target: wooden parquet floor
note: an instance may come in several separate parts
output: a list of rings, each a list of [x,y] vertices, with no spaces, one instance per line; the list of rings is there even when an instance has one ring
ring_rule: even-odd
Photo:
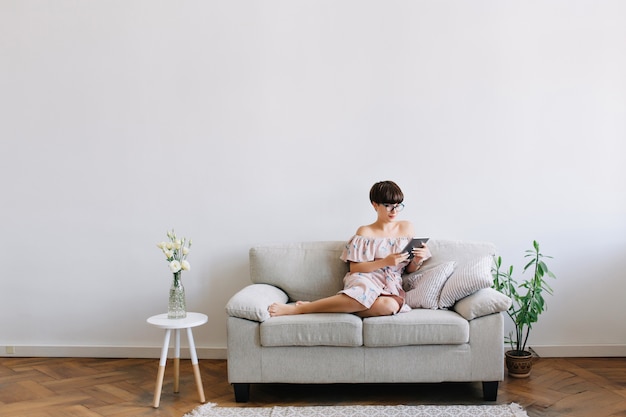
[[[153,416],[181,417],[199,405],[193,372],[189,360],[181,360],[180,373],[180,393],[173,394],[173,366],[168,362],[159,409],[153,409],[152,402],[159,359],[22,358],[0,358],[0,417],[7,417],[131,417]],[[530,417],[547,416],[626,417],[626,358],[539,358],[535,364],[532,375],[527,379],[515,379],[507,376],[500,385],[497,403],[502,404],[515,402],[524,407]],[[243,404],[235,403],[232,389],[227,380],[226,360],[200,360],[200,367],[207,401],[223,406],[236,407],[287,405],[331,405],[370,404],[388,405],[407,404],[483,404],[481,383],[408,384],[388,385],[287,385],[281,384],[251,385],[251,402]]]

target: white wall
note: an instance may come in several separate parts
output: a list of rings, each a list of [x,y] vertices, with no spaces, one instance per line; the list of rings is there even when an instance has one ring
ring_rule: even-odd
[[[16,346],[17,354],[156,354],[163,334],[145,323],[146,317],[165,311],[171,275],[156,244],[170,227],[194,240],[190,271],[183,274],[189,309],[209,314],[209,324],[196,331],[196,342],[205,357],[223,357],[226,341],[224,305],[232,294],[249,282],[247,254],[250,246],[273,241],[347,240],[359,225],[375,220],[367,196],[372,182],[395,179],[406,193],[404,217],[413,221],[420,236],[494,241],[506,262],[521,268],[523,251],[537,238],[558,277],[545,314],[535,329],[530,343],[548,354],[626,355],[626,309],[622,295],[626,290],[626,167],[626,3],[618,1],[225,1],[47,1],[5,0],[0,3],[0,95],[2,262],[0,301],[0,346]]]

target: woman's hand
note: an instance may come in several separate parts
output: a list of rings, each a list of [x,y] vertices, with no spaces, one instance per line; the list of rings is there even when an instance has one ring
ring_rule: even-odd
[[[432,256],[428,248],[425,244],[420,248],[414,248],[412,251],[414,257],[410,263],[409,263],[405,269],[405,273],[410,273],[414,272],[420,268],[424,262]]]
[[[420,248],[413,248],[412,253],[414,257],[413,258],[413,263],[418,264],[420,264],[432,257],[432,255],[427,245],[423,244],[424,245]]]
[[[396,266],[407,260],[409,256],[409,252],[404,252],[400,253],[397,253],[388,255],[384,260],[385,264],[388,266]]]
[[[384,258],[379,258],[373,261],[363,262],[349,262],[349,269],[350,273],[367,273],[372,272],[381,268],[389,266],[395,266],[399,265],[408,260],[409,254],[408,252],[404,252],[398,253],[391,254]]]

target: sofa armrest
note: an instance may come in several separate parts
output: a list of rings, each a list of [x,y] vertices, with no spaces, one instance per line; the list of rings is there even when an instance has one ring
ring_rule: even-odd
[[[253,284],[244,288],[235,294],[228,302],[226,306],[226,311],[229,316],[241,318],[259,322],[263,322],[269,318],[268,306],[275,302],[284,303],[288,302],[288,297],[286,293],[280,289],[274,286],[266,284]]]
[[[507,296],[492,288],[484,288],[456,302],[453,308],[457,313],[464,317],[467,321],[480,317],[508,310],[512,303],[512,300]]]

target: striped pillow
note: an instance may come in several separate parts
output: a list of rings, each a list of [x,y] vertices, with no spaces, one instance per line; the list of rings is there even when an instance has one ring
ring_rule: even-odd
[[[405,279],[406,296],[405,301],[412,308],[416,308],[437,309],[439,296],[443,286],[448,278],[454,271],[456,261],[450,261],[436,266],[423,272],[418,271],[409,275]]]
[[[492,283],[491,267],[493,261],[491,256],[483,256],[483,257],[461,264],[448,279],[442,289],[438,303],[438,308],[447,308],[451,307],[459,300],[481,289],[491,287]]]

